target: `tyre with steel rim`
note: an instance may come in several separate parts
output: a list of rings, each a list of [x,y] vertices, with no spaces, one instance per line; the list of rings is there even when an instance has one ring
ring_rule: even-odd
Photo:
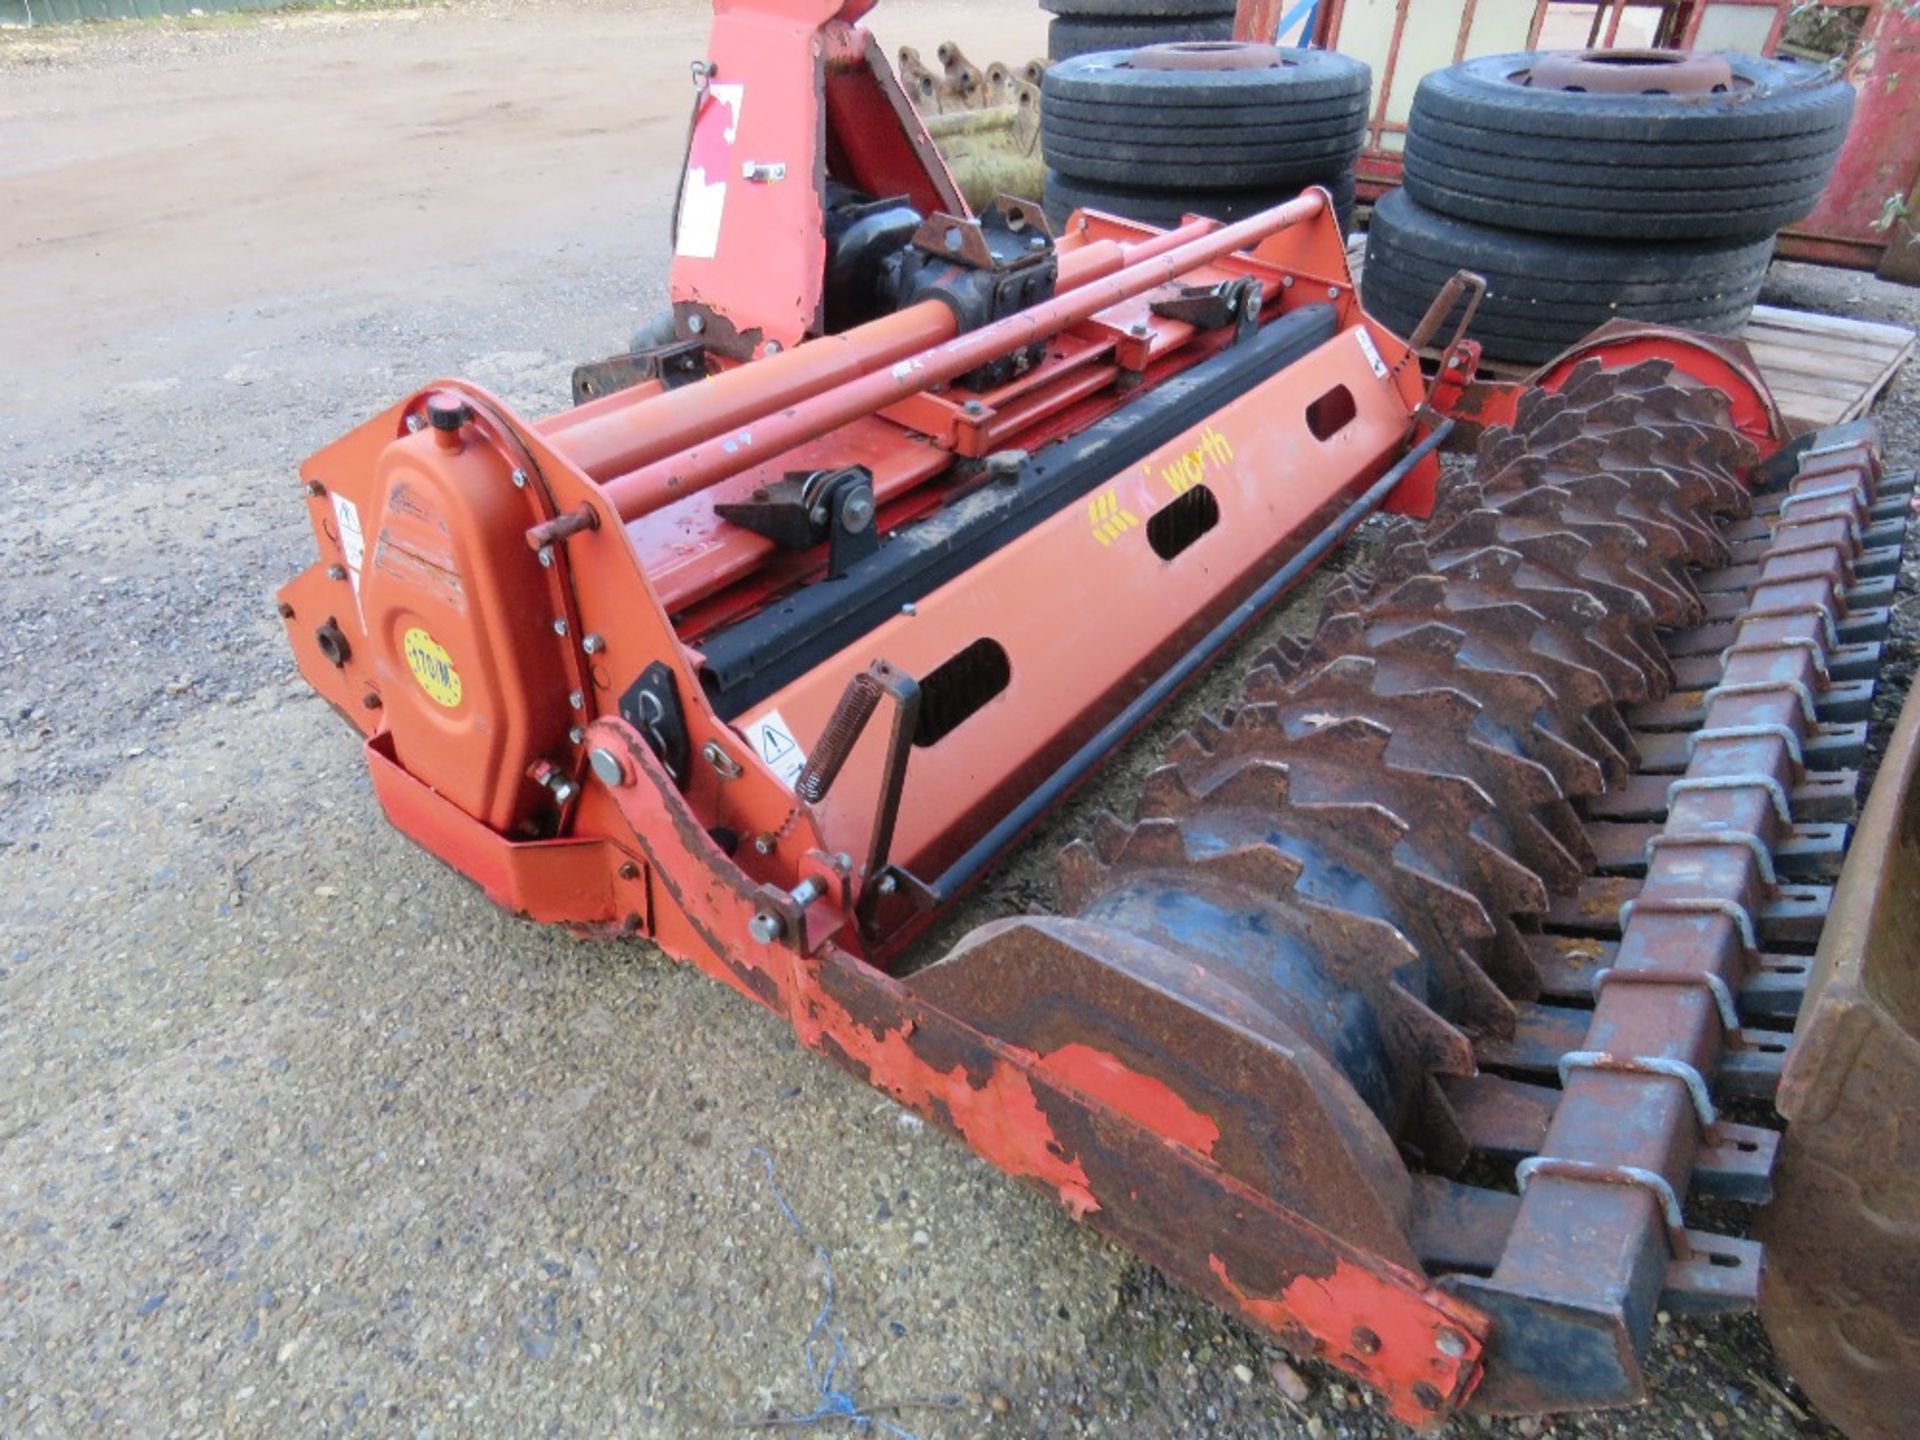
[[[1851,122],[1853,87],[1823,70],[1794,60],[1665,51],[1530,52],[1474,59],[1424,76],[1412,102],[1405,156],[1405,187],[1428,210],[1460,219],[1538,233],[1647,239],[1760,238],[1810,213],[1827,183]]]

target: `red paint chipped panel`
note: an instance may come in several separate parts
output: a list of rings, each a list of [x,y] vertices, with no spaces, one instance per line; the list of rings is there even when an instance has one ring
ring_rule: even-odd
[[[1070,1213],[1078,1220],[1100,1208],[1079,1161],[1059,1153],[1050,1123],[1040,1108],[1028,1077],[1015,1065],[998,1060],[984,1084],[974,1085],[962,1067],[938,1071],[916,1053],[907,1039],[913,1023],[876,1033],[818,995],[811,998],[804,1036],[811,1044],[828,1037],[867,1071],[872,1083],[912,1109],[926,1111],[943,1106],[962,1138],[987,1159],[1016,1176],[1035,1178],[1055,1190]]]
[[[1479,1378],[1484,1320],[1435,1291],[1411,1302],[1405,1289],[1351,1261],[1339,1259],[1330,1275],[1298,1274],[1277,1297],[1261,1298],[1247,1294],[1233,1281],[1218,1254],[1208,1257],[1212,1272],[1243,1313],[1276,1333],[1308,1331],[1338,1364],[1371,1383],[1387,1397],[1395,1417],[1411,1425],[1435,1425],[1448,1409],[1463,1402]]]
[[[1222,1132],[1213,1118],[1191,1107],[1175,1090],[1156,1078],[1133,1069],[1112,1054],[1075,1041],[1043,1056],[1039,1064],[1059,1080],[1150,1130],[1209,1157]]]

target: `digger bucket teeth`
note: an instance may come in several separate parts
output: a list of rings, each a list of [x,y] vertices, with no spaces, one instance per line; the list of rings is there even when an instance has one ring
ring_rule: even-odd
[[[1394,524],[1373,560],[1334,588],[1318,631],[1259,656],[1230,717],[1198,722],[1169,745],[1129,824],[1112,817],[1062,856],[1062,896],[1074,919],[1000,922],[915,978],[990,1033],[1043,1054],[1084,1042],[1164,1089],[1210,1138],[1209,1158],[1313,1222],[1398,1264],[1416,1261],[1494,1320],[1477,1405],[1500,1412],[1628,1403],[1642,1392],[1638,1358],[1657,1304],[1708,1308],[1752,1301],[1756,1247],[1687,1231],[1681,1206],[1690,1186],[1760,1199],[1772,1138],[1719,1120],[1714,1092],[1769,1093],[1780,1050],[1736,1006],[1773,986],[1765,947],[1815,932],[1826,891],[1791,884],[1819,846],[1793,815],[1794,796],[1819,793],[1818,739],[1833,692],[1823,657],[1847,611],[1848,531],[1818,520],[1867,508],[1879,476],[1870,426],[1818,437],[1785,495],[1749,495],[1754,449],[1731,428],[1725,398],[1651,362],[1620,371],[1581,364],[1558,393],[1523,396],[1512,427],[1483,434],[1472,473],[1453,476],[1428,527]],[[1518,1194],[1447,1178],[1475,1154],[1513,1174]],[[1839,494],[1826,457],[1850,453],[1859,494]],[[1717,624],[1727,652],[1711,662],[1698,637]],[[1629,820],[1615,797],[1646,794]]]

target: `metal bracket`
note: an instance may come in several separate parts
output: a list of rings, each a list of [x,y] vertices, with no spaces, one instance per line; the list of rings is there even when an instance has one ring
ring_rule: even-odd
[[[1618,1165],[1539,1156],[1523,1160],[1515,1167],[1516,1187],[1523,1196],[1533,1178],[1540,1176],[1593,1182],[1631,1185],[1649,1192],[1659,1207],[1668,1230],[1670,1246],[1677,1260],[1690,1258],[1692,1253],[1678,1199],[1670,1183],[1656,1172],[1636,1166]]]
[[[691,738],[677,690],[674,672],[665,662],[655,661],[647,666],[622,696],[619,703],[619,715],[641,735],[676,785],[685,788],[690,772]]]
[[[1698,746],[1704,743],[1762,738],[1777,738],[1783,742],[1796,768],[1804,772],[1805,764],[1800,734],[1788,726],[1775,723],[1707,728],[1692,732],[1687,738],[1687,756],[1690,763]]]
[[[1860,486],[1852,482],[1842,482],[1790,493],[1782,499],[1776,514],[1784,518],[1797,504],[1843,496],[1859,500],[1864,500]]]
[[[1656,1076],[1680,1080],[1689,1093],[1703,1136],[1712,1139],[1718,1116],[1699,1070],[1685,1062],[1665,1057],[1623,1056],[1601,1051],[1578,1051],[1564,1054],[1558,1062],[1558,1074],[1564,1090],[1573,1071],[1582,1070]],[[1635,972],[1623,972],[1631,979]]]
[[[1592,993],[1596,1001],[1609,983],[1630,984],[1660,984],[1705,988],[1713,997],[1726,1034],[1730,1041],[1742,1028],[1733,995],[1724,977],[1713,971],[1681,968],[1639,968],[1621,969],[1610,967],[1596,971],[1592,984]]]
[[[1694,831],[1668,831],[1650,837],[1644,848],[1649,869],[1662,849],[1727,848],[1741,849],[1752,856],[1763,883],[1770,887],[1777,883],[1772,855],[1758,836],[1749,832],[1730,830],[1724,832],[1698,830]]]
[[[576,365],[572,378],[573,403],[577,406],[635,385],[657,380],[670,390],[706,378],[706,347],[701,340],[686,340]]]
[[[1635,913],[1649,915],[1664,914],[1685,916],[1708,915],[1727,919],[1734,923],[1749,955],[1757,955],[1759,951],[1756,929],[1751,913],[1736,901],[1725,897],[1675,897],[1667,898],[1639,896],[1623,902],[1619,912],[1618,925],[1623,935]]]
[[[791,473],[779,482],[757,489],[750,500],[716,504],[713,509],[718,516],[790,550],[810,550],[824,541],[829,546],[828,573],[831,579],[839,579],[852,565],[879,549],[879,538],[874,525],[876,506],[870,470],[857,466]]]
[[[1685,794],[1731,791],[1746,789],[1765,789],[1771,797],[1776,815],[1783,826],[1791,826],[1793,822],[1787,792],[1776,777],[1760,772],[1751,772],[1746,774],[1705,777],[1684,777],[1674,780],[1668,787],[1666,794],[1668,811],[1672,810],[1677,799]]]
[[[1739,656],[1764,656],[1772,652],[1784,652],[1802,650],[1808,653],[1819,684],[1824,687],[1830,680],[1826,649],[1815,636],[1790,636],[1770,641],[1736,642],[1721,653],[1723,671],[1728,661]]]
[[[1262,304],[1262,289],[1259,281],[1250,276],[1209,286],[1182,285],[1176,294],[1151,302],[1149,311],[1157,316],[1190,324],[1201,330],[1210,331],[1234,326],[1236,342],[1251,333],[1257,326]]]
[[[1829,607],[1813,602],[1757,607],[1742,612],[1739,617],[1742,623],[1765,619],[1784,619],[1808,614],[1820,621],[1828,648],[1835,648],[1839,642],[1835,617]]]
[[[1815,698],[1807,685],[1798,679],[1785,679],[1731,683],[1714,686],[1702,696],[1701,709],[1703,714],[1709,712],[1717,699],[1757,695],[1770,695],[1784,691],[1797,695],[1805,719],[1810,727],[1818,723]]]

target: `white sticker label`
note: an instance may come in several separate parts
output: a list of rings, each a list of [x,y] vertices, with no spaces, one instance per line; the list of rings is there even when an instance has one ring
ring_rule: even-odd
[[[789,725],[776,709],[745,725],[743,733],[757,755],[789,789],[793,787],[806,765],[807,757]]]
[[[334,491],[330,495],[344,560],[357,602],[365,551],[364,535],[357,507],[351,500]]]
[[[727,178],[734,168],[732,154],[738,132],[745,87],[739,84],[709,84],[691,138],[680,204],[676,252],[683,257],[712,260],[716,255],[727,196]]]
[[[1359,344],[1377,378],[1387,378],[1388,369],[1369,333],[1363,326],[1354,330]]]

